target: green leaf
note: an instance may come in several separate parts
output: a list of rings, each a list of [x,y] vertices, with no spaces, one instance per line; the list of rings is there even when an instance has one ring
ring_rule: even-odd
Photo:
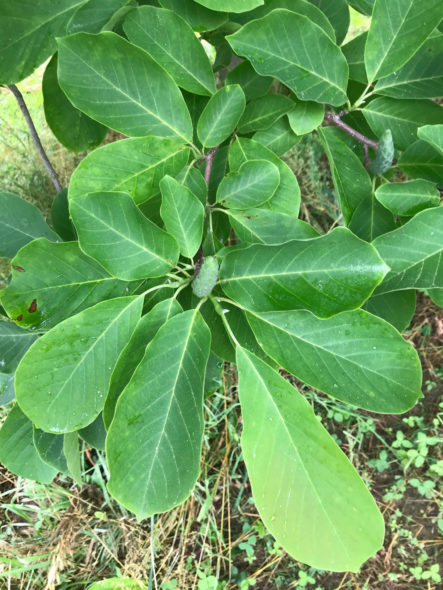
[[[189,25],[178,15],[172,11],[152,6],[142,6],[132,11],[125,20],[123,28],[129,40],[143,49],[168,72],[179,86],[190,92],[205,95],[210,95],[216,92],[215,79],[209,59],[201,43]]]
[[[325,148],[326,154],[328,158],[337,197],[346,223],[349,223],[355,211],[361,203],[367,202],[372,199],[372,185],[371,178],[358,157],[350,147],[342,140],[340,135],[331,126],[317,130]]]
[[[243,61],[227,73],[226,84],[239,84],[242,88],[248,101],[265,95],[269,90],[274,80],[270,77],[259,76],[248,61]]]
[[[370,295],[386,274],[388,268],[371,245],[362,241],[345,228],[338,227],[328,234],[317,238],[306,240],[296,240],[277,246],[257,245],[238,251],[230,253],[223,259],[220,272],[220,284],[227,295],[247,308],[256,311],[291,310],[307,308],[320,317],[328,317],[340,312],[358,308]]]
[[[33,425],[24,414],[16,403],[9,413],[0,430],[0,462],[11,472],[24,478],[38,481],[42,483],[50,483],[56,475],[57,471],[44,462],[39,456],[33,443]]]
[[[150,221],[142,214],[128,194],[120,192],[98,192],[75,198],[70,202],[70,212],[78,234],[80,246],[85,253],[95,259],[112,275],[125,280],[134,280],[162,276],[177,263],[179,255],[178,245],[175,239]]]
[[[443,206],[425,210],[417,214],[407,223],[401,227],[374,240],[373,245],[391,269],[377,289],[376,294],[407,289],[420,289],[443,288]]]
[[[395,328],[383,320],[361,310],[345,312],[328,319],[317,319],[310,311],[296,311],[278,311],[259,314],[248,313],[247,318],[260,345],[269,356],[299,379],[337,399],[374,412],[391,413],[402,413],[411,408],[421,394],[421,365],[414,347],[402,338]]]
[[[429,296],[436,305],[443,308],[443,288],[439,288],[441,289],[430,289],[427,291]]]
[[[375,191],[375,195],[378,201],[395,215],[404,216],[413,216],[417,213],[425,209],[439,206],[440,202],[440,194],[434,183],[425,180],[419,179],[414,181],[404,182],[386,183],[381,186]]]
[[[371,193],[370,198],[360,204],[356,209],[348,225],[349,229],[359,237],[367,241],[371,241],[380,235],[390,231],[396,228],[396,223],[393,215],[376,200],[375,195]]]
[[[297,219],[300,206],[300,189],[296,177],[290,168],[275,154],[269,149],[258,142],[247,138],[238,137],[231,145],[229,151],[229,164],[231,172],[237,172],[244,162],[251,160],[268,160],[278,167],[280,175],[280,183],[271,200],[265,205],[273,210],[290,215]]]
[[[364,53],[367,37],[367,32],[364,32],[342,46],[342,50],[347,60],[349,68],[349,76],[351,80],[354,80],[366,85],[367,83],[367,77],[364,59]]]
[[[417,52],[402,68],[390,75],[378,81],[375,87],[375,93],[400,99],[413,99],[436,98],[442,96],[443,78],[443,35],[439,35],[428,39]]]
[[[20,249],[28,243],[37,238],[44,237],[52,241],[58,241],[59,237],[52,231],[46,223],[40,210],[23,199],[12,193],[4,192],[0,192],[0,256],[8,258],[13,258]]]
[[[188,22],[194,30],[199,32],[210,31],[218,28],[229,19],[226,13],[210,10],[192,0],[159,0],[160,4],[165,8],[172,10],[181,16],[184,20]]]
[[[162,196],[161,215],[167,230],[177,241],[182,255],[188,258],[192,258],[197,252],[202,241],[203,231],[203,224],[205,212],[205,208],[198,198],[186,187],[170,176],[166,176],[161,180],[160,185]]]
[[[0,373],[0,406],[7,404],[14,399],[15,395],[14,388],[14,374]]]
[[[277,120],[272,126],[265,130],[259,131],[254,134],[252,139],[266,147],[279,156],[284,154],[300,141],[302,137],[295,134],[291,128],[287,117],[286,116]]]
[[[399,100],[387,97],[379,97],[372,101],[362,109],[363,114],[365,118],[375,135],[379,137],[387,129],[391,129],[395,147],[399,149],[404,150],[417,139],[417,129],[422,125],[432,125],[441,122],[443,117],[443,108],[433,101],[427,100],[408,100],[410,99]]]
[[[206,205],[206,197],[208,188],[205,181],[203,176],[199,169],[195,168],[193,165],[189,165],[181,170],[179,174],[176,176],[176,180],[185,187],[189,189],[199,200],[203,205]]]
[[[403,291],[396,291],[379,295],[375,295],[368,299],[364,305],[364,309],[372,314],[385,320],[394,326],[400,333],[408,328],[415,312],[416,304],[416,294],[415,290],[405,290]]]
[[[234,21],[244,24],[248,22],[265,16],[272,11],[276,9],[287,9],[299,14],[305,16],[325,31],[334,43],[335,41],[335,33],[331,23],[324,13],[314,5],[308,1],[302,0],[265,0],[265,5],[257,8],[249,13],[241,15],[235,17]]]
[[[267,129],[277,120],[294,108],[294,103],[287,97],[281,94],[267,94],[249,102],[240,120],[238,128],[238,132],[242,134],[247,134],[255,131]]]
[[[68,474],[69,470],[67,465],[66,458],[63,448],[64,444],[64,435],[58,435],[45,432],[35,427],[33,429],[33,443],[41,459],[50,466],[62,473]]]
[[[0,321],[0,373],[13,373],[17,367],[22,357],[37,337],[34,333],[27,331],[8,321]]]
[[[222,87],[216,94],[211,97],[204,109],[198,121],[197,128],[198,137],[204,147],[210,148],[217,146],[230,136],[236,127],[245,109],[246,100],[242,88],[235,84]]]
[[[107,438],[107,456],[111,477],[108,485],[109,493],[140,518],[168,510],[186,499],[194,486],[200,471],[200,459],[203,431],[203,391],[205,371],[210,349],[210,331],[197,310],[189,310],[173,317],[163,325],[147,348],[146,353],[117,404],[116,411]]]
[[[428,143],[433,147],[443,156],[443,124],[437,124],[433,125],[426,125],[419,128],[417,133],[419,138],[424,141]]]
[[[128,192],[136,204],[143,203],[159,192],[159,183],[165,174],[176,175],[188,161],[189,149],[183,147],[182,143],[169,139],[149,136],[141,138],[132,138],[110,143],[94,151],[83,159],[72,175],[69,187],[69,200],[89,193],[104,191]]]
[[[74,33],[79,32],[98,33],[106,26],[117,11],[128,4],[128,0],[108,0],[104,3],[103,0],[88,0],[75,12],[68,25],[68,33]]]
[[[90,118],[72,105],[59,86],[57,75],[57,54],[55,54],[46,67],[42,83],[45,118],[51,130],[59,141],[66,147],[75,152],[79,152],[89,150],[101,143],[106,135],[108,129]]]
[[[365,62],[369,82],[385,77],[399,69],[415,54],[435,27],[441,16],[441,0],[375,0],[365,51]]]
[[[21,408],[37,427],[48,432],[57,433],[70,432],[86,426],[96,418],[103,408],[113,368],[121,351],[129,340],[141,313],[143,301],[141,297],[125,297],[102,302],[64,321],[36,341],[20,362],[15,378],[16,396]]]
[[[265,209],[250,209],[246,211],[237,211],[233,210],[229,211],[229,215],[231,223],[237,237],[244,242],[252,244],[261,244],[276,245],[296,239],[309,239],[319,236],[318,232],[311,226],[303,221],[282,213]]]
[[[100,450],[104,451],[105,449],[106,430],[105,427],[102,413],[100,413],[94,421],[83,429],[78,430],[78,433],[83,440],[91,447]]]
[[[8,286],[1,294],[1,301],[8,315],[16,320],[23,327],[34,329],[49,329],[66,318],[105,299],[122,296],[127,292],[127,284],[108,275],[101,266],[81,252],[77,243],[53,243],[43,239],[39,239],[24,247],[12,261],[12,279]]]
[[[359,12],[365,15],[370,16],[372,13],[374,2],[376,0],[347,0],[349,5]]]
[[[64,187],[55,197],[51,206],[51,218],[52,224],[60,237],[65,241],[74,241],[78,238],[75,229],[69,216],[68,189]]]
[[[23,0],[19,2],[11,2],[11,0],[0,0],[0,84],[10,84],[18,82],[30,75],[35,69],[49,58],[56,50],[55,38],[65,33],[68,22],[76,10],[83,4],[85,0],[60,0],[55,6],[53,0]]]
[[[212,10],[217,10],[225,12],[230,12],[239,13],[248,11],[253,9],[263,4],[265,0],[194,0],[198,3]]]
[[[103,412],[103,419],[106,427],[108,430],[113,418],[116,404],[119,397],[132,377],[133,374],[145,353],[146,347],[156,334],[161,327],[165,323],[172,317],[184,311],[176,299],[170,298],[156,304],[149,312],[140,319],[129,341],[121,353],[116,364],[111,377],[110,385]]]
[[[77,432],[71,432],[63,435],[63,452],[66,458],[66,461],[69,472],[76,483],[81,486],[82,485],[81,470],[78,435]]]
[[[298,135],[303,135],[309,133],[318,127],[322,122],[324,118],[324,105],[308,101],[295,101],[295,109],[288,113],[289,124],[293,131]]]
[[[408,147],[400,157],[397,166],[411,178],[426,179],[440,186],[443,186],[443,156],[432,146],[423,140],[418,140]]]
[[[269,200],[274,194],[280,182],[280,175],[279,170],[276,165],[266,160],[248,160],[241,165],[237,172],[230,173],[223,179],[218,188],[217,193],[217,201],[229,208],[236,209],[246,209],[258,206]]]
[[[256,505],[267,529],[274,535],[278,543],[296,559],[318,569],[358,571],[360,565],[382,546],[384,533],[383,519],[374,501],[352,465],[316,418],[310,405],[292,386],[265,363],[244,349],[237,347],[237,361],[239,376],[239,394],[243,418],[242,449]]]
[[[308,0],[318,7],[327,17],[335,31],[337,44],[341,44],[346,36],[350,23],[350,12],[346,0],[334,0],[332,3],[331,0]]]
[[[345,58],[338,47],[334,44],[324,31],[306,17],[288,10],[277,9],[264,17],[248,23],[233,35],[229,35],[227,39],[236,53],[248,58],[258,73],[262,75],[272,75],[285,84],[302,100],[312,100],[316,102],[327,102],[337,107],[347,101],[346,90],[348,75],[348,70]],[[317,47],[315,52],[309,51],[312,46]],[[303,38],[303,44],[298,43]]]
[[[78,33],[58,40],[59,50],[59,61],[58,70],[59,84],[73,105],[97,121],[129,136],[140,136],[153,135],[180,140],[184,143],[192,141],[192,122],[187,108],[179,89],[169,74],[145,52],[112,32],[104,32],[97,35]]]

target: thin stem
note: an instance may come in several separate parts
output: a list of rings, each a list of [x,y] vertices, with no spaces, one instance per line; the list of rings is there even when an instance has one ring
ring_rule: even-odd
[[[205,156],[206,162],[206,164],[204,176],[208,189],[210,187],[209,186],[211,175],[214,158],[216,153],[218,149],[218,145],[217,147],[211,148]]]
[[[149,293],[159,289],[168,288],[174,288],[174,289],[182,285],[182,281],[178,283],[172,284],[165,283],[160,285],[156,285],[147,290],[140,294],[140,298],[145,296]]]
[[[176,299],[181,291],[187,287],[190,283],[191,281],[189,280],[187,281],[186,281],[179,287],[177,289],[172,298],[172,299]]]
[[[24,100],[23,96],[16,85],[12,84],[7,86],[16,99],[20,109],[25,119],[33,141],[38,152],[53,183],[58,193],[62,190],[62,187],[58,176],[50,162],[41,142],[29,111]]]
[[[238,346],[240,345],[233,332],[226,318],[224,311],[217,300],[218,299],[220,300],[221,298],[216,299],[213,295],[209,295],[209,299],[210,299],[214,306],[215,310],[221,318],[224,325],[230,337],[234,343]]]
[[[340,128],[352,137],[364,145],[372,148],[377,151],[378,149],[378,142],[368,138],[356,130],[351,127],[346,123],[341,120],[340,114],[326,113],[324,119],[326,121]]]
[[[369,96],[373,93],[370,90],[372,86],[372,83],[369,83],[365,88],[363,92],[360,96],[356,101],[350,110],[354,110],[360,106],[368,96]]]

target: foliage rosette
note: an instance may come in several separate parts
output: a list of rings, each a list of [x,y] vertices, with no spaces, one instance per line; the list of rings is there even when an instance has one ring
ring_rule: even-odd
[[[0,399],[9,412],[0,430],[0,460],[12,473],[47,483],[60,471],[81,484],[79,455],[84,440],[104,454],[109,468],[109,494],[142,519],[169,510],[189,497],[198,479],[204,427],[205,372],[212,353],[238,366],[238,396],[243,414],[242,448],[256,505],[270,534],[295,558],[321,570],[355,571],[383,545],[383,518],[356,469],[314,415],[305,398],[277,372],[280,366],[303,382],[354,407],[381,413],[403,413],[421,397],[421,366],[416,350],[401,335],[412,319],[417,289],[440,301],[443,290],[443,218],[440,197],[443,186],[443,110],[436,98],[443,96],[443,35],[437,27],[443,14],[440,0],[384,0],[330,3],[319,0],[202,0],[104,3],[100,8],[74,0],[15,3],[0,0],[0,83],[14,85],[51,57],[43,80],[46,117],[57,139],[74,152],[98,145],[109,127],[127,137],[94,149],[80,162],[69,185],[55,199],[50,228],[37,208],[12,193],[0,193],[0,255],[11,259],[11,276],[1,294],[0,349]],[[340,216],[338,226],[322,235],[298,217],[302,198],[296,177],[281,157],[309,133],[317,133],[329,162]],[[372,17],[368,32],[343,45],[349,23],[349,5]]]

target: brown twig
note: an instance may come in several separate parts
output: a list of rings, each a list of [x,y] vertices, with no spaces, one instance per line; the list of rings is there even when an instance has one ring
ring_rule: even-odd
[[[7,86],[16,99],[20,109],[25,119],[33,141],[38,152],[53,183],[57,191],[59,192],[63,189],[57,174],[51,164],[43,147],[32,119],[23,97],[16,85],[12,84]]]
[[[205,156],[206,164],[205,171],[204,175],[205,181],[209,189],[209,186],[211,175],[214,158],[216,153],[218,149],[218,145],[217,147],[211,148]]]
[[[347,111],[343,111],[338,114],[330,113],[325,113],[324,121],[325,121],[340,128],[352,137],[358,141],[364,145],[362,146],[370,147],[377,151],[378,147],[378,142],[368,138],[356,130],[351,127],[346,123],[342,121],[341,116],[345,115]]]

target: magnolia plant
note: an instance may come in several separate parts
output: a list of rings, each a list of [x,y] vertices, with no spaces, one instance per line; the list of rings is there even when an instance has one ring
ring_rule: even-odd
[[[51,228],[36,208],[10,192],[0,194],[0,255],[11,259],[11,277],[1,295],[3,320],[0,324],[1,400],[10,410],[0,431],[0,459],[12,473],[47,483],[60,471],[81,483],[79,439],[104,452],[109,470],[108,492],[140,519],[169,510],[189,497],[199,476],[204,424],[204,398],[214,390],[211,378],[225,362],[236,364],[242,417],[242,449],[256,506],[266,527],[293,557],[319,569],[355,571],[383,545],[384,519],[356,470],[315,416],[310,404],[279,371],[280,367],[308,385],[355,407],[379,413],[405,413],[421,396],[422,367],[414,347],[401,336],[414,314],[416,290],[425,291],[437,304],[443,301],[443,216],[439,188],[443,187],[443,110],[435,99],[443,94],[443,36],[438,27],[443,14],[442,0],[146,0],[138,2],[125,0],[0,0],[0,82],[15,94],[37,140],[20,91],[14,86],[50,57],[42,80],[46,122],[61,143],[77,153],[100,145],[109,128],[128,136],[88,152],[53,203]],[[340,216],[332,230],[323,234],[299,218],[301,198],[298,180],[281,156],[311,132],[317,134],[329,161]],[[343,44],[349,25],[349,5],[373,18],[368,31]],[[38,147],[57,189],[62,187],[42,148]]]

